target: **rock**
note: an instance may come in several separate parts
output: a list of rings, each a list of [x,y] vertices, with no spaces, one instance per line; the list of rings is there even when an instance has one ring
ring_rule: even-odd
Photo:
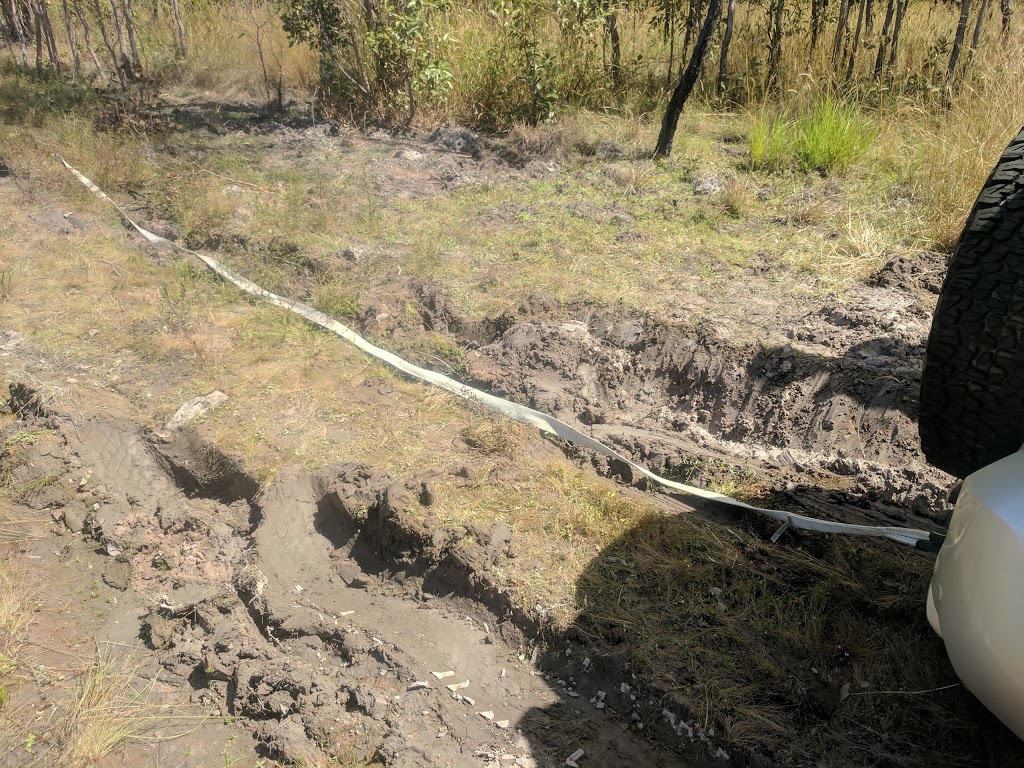
[[[64,523],[69,530],[74,533],[79,533],[83,531],[87,520],[92,514],[87,508],[81,507],[77,504],[73,504],[64,511]]]
[[[694,183],[694,193],[699,196],[709,196],[723,192],[725,188],[724,180],[711,174],[697,179]]]
[[[115,560],[106,566],[102,575],[103,581],[112,587],[121,591],[126,591],[131,581],[132,568],[130,562],[119,560]]]
[[[510,527],[503,521],[499,521],[491,531],[489,544],[487,550],[488,555],[494,558],[499,557],[505,550],[511,538],[512,534]]]
[[[205,414],[228,400],[228,396],[220,390],[215,390],[205,395],[194,397],[182,405],[164,426],[163,431],[164,435],[171,435],[193,420]]]

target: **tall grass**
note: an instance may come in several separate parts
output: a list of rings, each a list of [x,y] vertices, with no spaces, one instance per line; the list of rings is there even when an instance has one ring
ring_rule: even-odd
[[[795,169],[806,172],[816,172],[826,175],[846,172],[863,156],[878,133],[872,122],[850,104],[839,102],[827,96],[817,102],[810,110],[791,118],[780,115],[759,114],[753,121],[749,136],[751,163],[757,169],[777,171]]]

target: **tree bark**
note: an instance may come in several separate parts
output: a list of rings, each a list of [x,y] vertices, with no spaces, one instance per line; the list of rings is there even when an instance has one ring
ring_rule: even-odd
[[[856,57],[860,44],[861,34],[865,19],[867,0],[861,0],[859,7],[858,18],[853,41],[850,52],[846,73],[846,80],[849,81],[852,77],[856,61]]]
[[[1001,39],[1005,42],[1009,37],[1010,28],[1013,12],[1013,4],[1012,0],[1001,0],[1001,8],[1002,22]]]
[[[187,58],[187,47],[185,29],[180,12],[179,0],[171,0],[170,4],[177,31],[180,54],[182,58]]]
[[[886,13],[878,43],[878,49],[873,72],[873,79],[876,83],[879,81],[884,64],[887,47],[889,43],[889,35],[894,13],[894,0],[888,0]]]
[[[896,15],[890,47],[886,76],[888,80],[892,80],[893,71],[897,56],[900,34],[902,26],[902,22],[909,2],[909,0],[896,0],[897,4]]]
[[[725,82],[727,74],[727,62],[729,50],[733,34],[736,0],[728,0],[726,20],[726,27],[721,48],[718,79],[717,86],[717,93],[720,101],[724,98],[725,88]]]
[[[666,11],[666,34],[669,45],[669,53],[668,66],[666,78],[666,89],[671,86],[674,66],[675,28],[675,20],[674,3],[669,0],[669,4]]]
[[[970,0],[961,0],[961,10],[952,47],[945,83],[945,97],[947,101],[951,98],[965,35],[970,12]]]
[[[767,67],[766,87],[768,91],[775,91],[778,86],[778,71],[780,63],[783,31],[783,17],[785,6],[785,0],[773,0],[769,6],[769,12],[771,16],[769,31],[768,56]]]
[[[72,0],[74,9],[77,17],[83,29],[83,37],[86,48],[92,59],[98,73],[103,80],[107,79],[105,71],[91,43],[91,36],[89,26],[85,15],[79,0]]]
[[[42,65],[42,47],[45,43],[47,56],[55,68],[60,69],[60,62],[55,39],[45,3],[38,0],[30,0],[29,7],[35,19],[37,59],[36,64],[38,70]]]
[[[666,158],[670,156],[679,117],[686,102],[700,77],[704,61],[713,35],[721,15],[722,0],[710,0],[705,20],[697,39],[688,64],[669,101],[663,120],[656,148],[654,154],[654,158]]]
[[[832,52],[832,59],[833,67],[837,66],[840,60],[840,55],[842,51],[843,42],[848,30],[849,0],[841,0],[838,16],[836,32]]]
[[[811,35],[810,44],[810,51],[811,57],[813,60],[813,55],[816,49],[822,21],[822,0],[811,0],[811,7],[810,30]]]
[[[989,0],[982,0],[976,21],[968,55],[965,69],[971,66],[975,58],[980,41],[984,21],[988,11]]]
[[[611,72],[613,83],[617,86],[621,81],[621,44],[618,23],[618,16],[617,9],[612,7],[612,0],[606,0],[605,4],[607,29],[611,48]]]
[[[121,55],[121,62],[118,68],[128,80],[135,81],[135,74],[132,68],[128,53],[124,30],[121,20],[121,16],[119,8],[119,0],[109,0],[113,14],[113,22],[118,41],[119,50]]]
[[[136,41],[133,15],[131,9],[131,0],[123,0],[124,20],[125,27],[128,37],[134,66],[137,73],[141,73],[143,68]]]
[[[78,52],[77,38],[74,31],[68,0],[62,0],[62,9],[64,18],[65,28],[69,43],[72,55],[73,70],[76,76],[79,74],[81,64]]]
[[[114,47],[113,46],[104,21],[102,9],[100,5],[100,0],[93,0],[99,26],[102,38],[110,56],[113,68],[118,75],[118,79],[122,88],[127,86],[126,78]]]
[[[13,36],[17,42],[20,49],[23,69],[28,69],[29,65],[26,45],[27,41],[27,36],[23,22],[19,14],[18,10],[15,6],[13,0],[7,0],[5,7],[11,31]]]

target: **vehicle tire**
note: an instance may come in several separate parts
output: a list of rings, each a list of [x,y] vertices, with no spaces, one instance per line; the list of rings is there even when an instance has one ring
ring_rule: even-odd
[[[1024,443],[1024,129],[1005,150],[978,197],[951,260],[934,315],[927,346],[921,387],[919,429],[924,454],[932,465],[961,478],[1020,449]]]

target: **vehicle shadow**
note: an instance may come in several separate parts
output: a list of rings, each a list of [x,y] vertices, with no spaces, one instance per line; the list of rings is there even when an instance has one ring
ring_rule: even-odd
[[[596,555],[576,580],[575,617],[567,631],[552,639],[538,665],[562,697],[556,705],[529,710],[519,725],[538,759],[557,766],[582,748],[581,764],[609,767],[735,765],[1010,765],[1019,760],[1019,740],[959,685],[940,640],[926,624],[924,598],[933,563],[931,556],[893,544],[793,532],[775,546],[767,540],[773,524],[744,514],[722,512],[716,523],[693,515],[647,514]],[[649,747],[638,755],[638,741]]]

